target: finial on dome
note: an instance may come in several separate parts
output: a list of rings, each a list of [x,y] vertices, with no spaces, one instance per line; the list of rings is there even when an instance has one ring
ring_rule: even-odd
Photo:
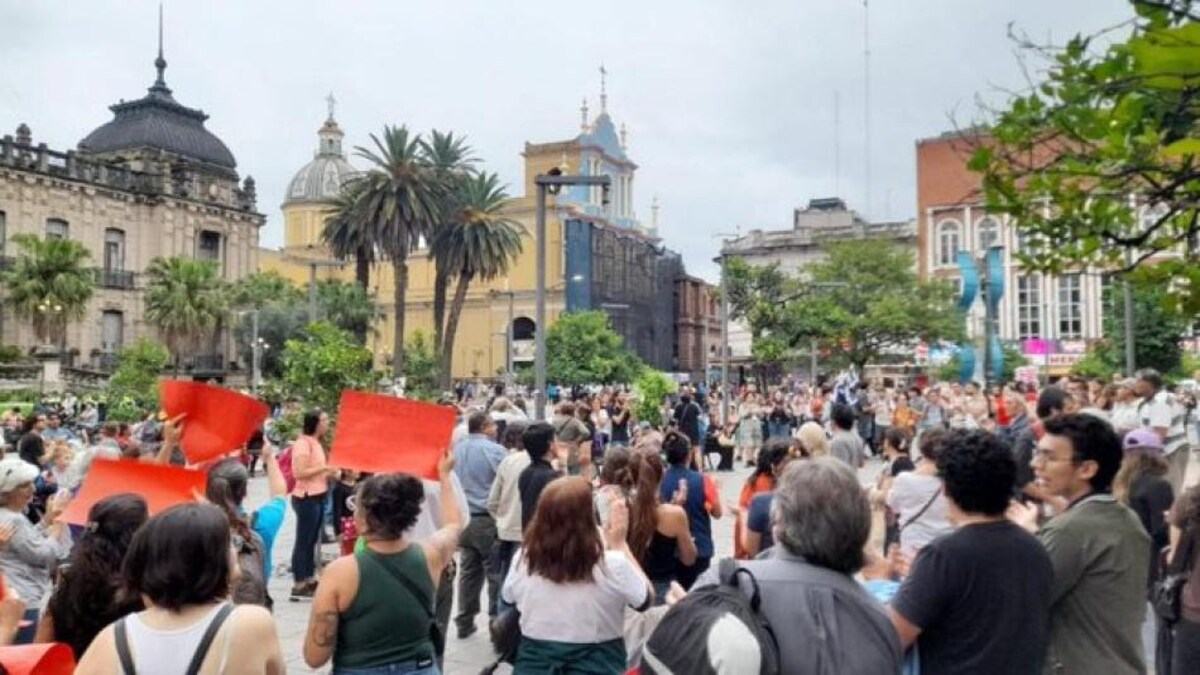
[[[601,93],[600,97],[601,107],[601,114],[607,114],[607,103],[606,80],[607,72],[603,62],[600,67],[601,85]]]
[[[620,140],[621,148],[623,151],[627,149],[627,130],[626,126],[623,121],[620,127]]]
[[[336,99],[331,91],[326,98],[326,100],[328,111],[328,120],[333,122],[335,115]]]
[[[652,197],[651,214],[651,229],[656,232],[658,228],[659,214],[660,208],[658,195],[656,194]]]
[[[581,132],[586,134],[589,130],[589,121],[588,117],[589,111],[586,97],[582,99],[582,104],[580,109],[581,113]]]
[[[164,57],[163,42],[163,6],[161,2],[159,3],[158,30],[158,51],[155,65],[157,72],[157,78],[154,86],[165,88],[164,72],[167,65]]]

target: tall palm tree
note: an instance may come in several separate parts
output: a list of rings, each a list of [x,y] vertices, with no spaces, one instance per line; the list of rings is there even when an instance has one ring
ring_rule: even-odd
[[[145,294],[146,319],[160,331],[173,357],[177,377],[179,372],[181,354],[184,349],[197,350],[205,337],[214,338],[228,311],[226,290],[215,262],[181,257],[163,258],[159,257],[152,260],[146,271],[147,283]]]
[[[65,329],[68,323],[83,318],[96,285],[95,274],[83,264],[90,258],[90,253],[80,242],[67,239],[42,238],[31,234],[18,234],[11,238],[23,251],[3,277],[9,293],[7,301],[17,316],[31,321],[38,340],[44,344],[54,344],[61,349],[65,340]]]
[[[393,371],[396,376],[403,374],[405,307],[408,274],[407,255],[416,248],[421,237],[429,237],[433,223],[438,221],[440,200],[445,190],[427,160],[419,134],[411,134],[405,126],[395,127],[387,125],[381,137],[370,135],[375,149],[356,147],[356,154],[370,163],[371,169],[353,180],[361,192],[362,215],[370,225],[373,238],[381,251],[393,264],[395,328],[393,350]]]
[[[442,253],[442,260],[457,278],[457,282],[447,321],[444,342],[441,346],[442,360],[441,376],[444,388],[449,386],[453,349],[459,320],[469,285],[474,279],[489,280],[505,274],[522,251],[522,237],[527,232],[521,223],[500,212],[509,196],[495,173],[480,173],[469,178],[463,183],[454,208],[447,220],[448,226],[437,231],[435,244]]]
[[[444,216],[454,209],[453,200],[458,198],[462,184],[474,170],[475,158],[471,147],[467,145],[465,137],[457,136],[452,132],[444,133],[433,129],[425,146],[425,154],[439,180],[445,188],[441,210]],[[439,249],[432,243],[438,241],[437,230],[450,226],[443,221],[435,224],[428,257],[435,262],[435,273],[433,307],[434,323],[434,349],[440,349],[444,339],[446,300],[449,285],[456,271],[447,266],[441,258]]]
[[[376,242],[369,222],[363,217],[360,200],[363,183],[351,181],[342,187],[337,196],[329,202],[330,211],[326,217],[322,234],[322,239],[336,258],[343,260],[353,258],[355,262],[355,276],[357,284],[365,291],[369,290],[370,272],[371,265],[376,262]]]

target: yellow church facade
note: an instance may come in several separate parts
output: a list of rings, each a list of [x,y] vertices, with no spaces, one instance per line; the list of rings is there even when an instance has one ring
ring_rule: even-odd
[[[581,274],[567,279],[565,230],[567,221],[586,221],[598,226],[619,228],[633,236],[653,241],[653,233],[642,228],[631,212],[634,164],[626,158],[606,111],[588,125],[585,106],[581,135],[566,141],[525,145],[523,194],[510,200],[503,212],[524,225],[523,249],[507,276],[488,282],[476,281],[469,287],[453,349],[451,374],[454,379],[503,377],[507,368],[510,348],[514,370],[532,365],[534,353],[536,246],[535,236],[536,202],[535,177],[557,167],[565,173],[595,174],[606,173],[613,177],[614,187],[607,195],[598,189],[578,187],[548,198],[546,224],[547,247],[547,319],[550,326],[567,309],[568,285],[586,283]],[[331,113],[318,135],[320,142],[315,158],[295,175],[283,205],[285,244],[283,249],[259,251],[259,270],[277,272],[302,287],[312,279],[354,280],[353,260],[337,265],[321,238],[329,200],[354,173],[341,148],[342,133]],[[419,330],[432,342],[435,268],[424,247],[409,255],[405,322],[406,342]],[[395,324],[393,267],[385,260],[372,266],[369,286],[378,307],[375,329],[367,340],[381,370],[390,364]]]

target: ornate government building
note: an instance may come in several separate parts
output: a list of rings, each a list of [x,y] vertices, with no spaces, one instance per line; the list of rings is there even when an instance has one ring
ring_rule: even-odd
[[[67,365],[104,370],[122,345],[156,332],[145,322],[142,272],[155,257],[188,256],[216,261],[225,280],[234,280],[256,271],[259,233],[265,217],[257,211],[254,179],[240,180],[234,156],[221,140],[203,126],[208,115],[176,101],[164,78],[166,63],[160,51],[155,63],[158,76],[144,97],[110,106],[114,118],[85,136],[74,150],[56,151],[39,142],[25,123],[0,140],[0,263],[7,267],[19,252],[13,249],[10,239],[20,233],[79,240],[90,252],[98,287],[83,319],[69,324],[65,338]],[[223,377],[231,367],[235,352],[227,335],[218,335],[186,364],[193,377]],[[33,349],[37,342],[29,321],[17,319],[9,308],[0,309],[0,342]]]

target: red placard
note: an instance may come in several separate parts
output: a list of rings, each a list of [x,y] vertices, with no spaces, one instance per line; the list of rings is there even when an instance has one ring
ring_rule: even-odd
[[[335,435],[330,453],[329,466],[374,473],[404,472],[423,478],[437,480],[437,463],[448,449],[456,418],[456,412],[450,408],[402,398],[345,390],[341,398]]]
[[[202,383],[183,381],[163,381],[160,389],[163,408],[170,419],[184,413],[184,432],[181,444],[189,462],[196,464],[229,454],[241,447],[269,414],[267,405],[256,399],[231,390]]]
[[[69,646],[63,643],[44,643],[38,644],[0,647],[0,664],[9,675],[72,675],[76,665],[74,656]]]
[[[97,502],[112,495],[130,493],[142,496],[147,502],[148,511],[151,516],[174,505],[194,501],[196,494],[205,494],[206,473],[174,466],[127,460],[115,460],[96,458],[92,463],[79,492],[59,519],[71,524],[82,525],[87,523],[89,510]]]

